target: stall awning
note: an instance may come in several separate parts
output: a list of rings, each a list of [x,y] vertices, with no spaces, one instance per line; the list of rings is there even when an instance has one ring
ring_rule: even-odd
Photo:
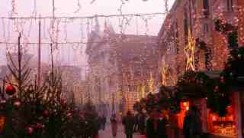
[[[220,77],[221,71],[205,71],[204,73],[212,79],[215,79]]]
[[[243,92],[244,88],[244,76],[238,76],[236,79],[236,83],[229,87],[233,90],[242,90]],[[212,79],[216,79],[219,78],[222,71],[205,71],[204,73]]]

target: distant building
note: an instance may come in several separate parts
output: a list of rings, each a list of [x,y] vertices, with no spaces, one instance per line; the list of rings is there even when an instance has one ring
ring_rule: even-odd
[[[0,65],[0,77],[2,80],[5,76],[6,78],[6,75],[8,71],[8,67],[6,65],[2,65],[1,67]]]
[[[117,74],[117,82],[119,89],[123,96],[125,96],[126,101],[126,110],[132,110],[133,104],[138,100],[144,97],[147,93],[151,92],[153,93],[158,85],[160,84],[159,81],[160,74],[158,69],[159,51],[157,45],[157,37],[152,36],[134,35],[129,35],[113,34],[111,37],[113,38],[111,42],[111,62],[117,63],[116,64],[118,76]],[[140,87],[146,87],[143,94]]]
[[[99,106],[100,105],[106,104],[110,105],[110,111],[112,108],[112,100],[113,96],[112,95],[113,93],[117,93],[118,89],[117,90],[118,87],[116,79],[117,67],[110,61],[111,57],[111,47],[106,39],[107,33],[101,31],[97,20],[94,30],[92,30],[88,37],[88,42],[87,46],[86,53],[88,56],[88,64],[89,66],[87,78],[86,80],[88,85],[86,89],[86,96],[87,101],[89,97],[95,104]]]
[[[64,65],[60,66],[56,66],[56,68],[60,70],[62,75],[62,84],[64,93],[68,99],[74,98],[74,100],[78,103],[80,103],[81,97],[82,97],[81,92],[82,92],[81,85],[81,68],[76,66]]]
[[[159,51],[156,43],[157,37],[152,36],[117,34],[115,33],[110,25],[105,24],[105,28],[103,32],[99,31],[98,22],[95,29],[90,33],[86,52],[88,55],[89,73],[89,77],[90,87],[89,91],[93,97],[94,101],[99,102],[101,101],[112,104],[115,100],[115,110],[122,106],[119,104],[124,104],[123,112],[127,110],[132,110],[133,104],[140,98],[138,88],[143,85],[146,86],[146,92],[150,92],[148,85],[151,77],[151,83],[155,88],[159,83],[159,78],[160,74],[158,70]]]

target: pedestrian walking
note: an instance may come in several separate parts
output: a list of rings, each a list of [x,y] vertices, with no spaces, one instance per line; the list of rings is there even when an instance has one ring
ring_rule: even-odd
[[[133,131],[136,132],[138,131],[139,119],[139,113],[138,113],[134,115],[134,122]]]
[[[157,124],[156,123],[158,122],[156,122],[154,113],[152,111],[152,114],[151,112],[149,116],[146,120],[146,137],[149,138],[156,138],[156,130]]]
[[[166,115],[161,113],[158,119],[157,120],[157,128],[156,132],[157,138],[168,138],[166,128],[167,123],[168,125],[168,120],[166,116]]]
[[[126,115],[123,119],[122,122],[124,126],[124,130],[126,135],[126,138],[132,138],[133,136],[133,130],[134,122],[134,118],[131,112],[129,110]]]
[[[185,138],[200,138],[200,137],[202,133],[202,125],[200,117],[200,115],[199,111],[196,106],[191,106],[187,113],[186,114],[184,118],[183,127],[183,131]]]
[[[141,135],[142,133],[142,136],[145,132],[145,121],[146,117],[144,113],[140,113],[139,116],[138,124],[138,128]]]
[[[118,122],[116,116],[116,114],[113,114],[110,119],[111,122],[112,132],[113,137],[116,137],[117,133],[118,126]]]
[[[101,119],[102,129],[105,130],[106,124],[106,119],[105,115],[102,115]]]
[[[103,129],[102,128],[102,117],[100,116],[99,115],[96,122],[99,130]]]

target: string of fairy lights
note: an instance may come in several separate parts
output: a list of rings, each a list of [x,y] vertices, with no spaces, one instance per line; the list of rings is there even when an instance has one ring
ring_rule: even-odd
[[[46,30],[45,30],[47,22],[49,22],[51,27],[49,27],[49,33],[51,32],[53,33],[49,34],[51,41],[54,41],[54,32],[50,31],[50,30],[57,31],[55,32],[60,31],[60,24],[63,24],[63,28],[65,36],[64,40],[68,43],[72,43],[71,42],[67,42],[67,25],[70,23],[78,21],[80,24],[81,37],[84,37],[84,28],[86,25],[86,29],[87,33],[89,33],[94,24],[94,20],[98,18],[103,18],[104,21],[108,20],[108,18],[118,18],[119,22],[119,23],[118,27],[124,31],[120,31],[120,33],[124,33],[126,29],[126,28],[130,23],[132,19],[133,18],[137,17],[141,17],[144,22],[145,20],[145,26],[147,27],[145,33],[146,34],[149,30],[148,24],[148,20],[149,20],[156,16],[164,16],[167,14],[165,13],[144,13],[146,14],[140,13],[142,14],[127,14],[119,15],[121,14],[109,15],[96,15],[92,16],[76,17],[72,17],[68,16],[64,17],[53,17],[49,16],[35,17],[29,16],[31,17],[13,17],[15,16],[9,17],[0,17],[2,26],[3,28],[3,38],[6,38],[6,26],[7,28],[7,32],[8,36],[7,40],[9,40],[10,34],[10,22],[11,22],[15,23],[13,24],[15,31],[16,32],[21,33],[25,33],[24,30],[24,25],[26,25],[28,21],[30,23],[29,28],[27,33],[28,35],[26,36],[30,36],[30,33],[32,29],[32,21],[41,21],[43,24],[42,30],[44,31],[43,36],[44,34],[44,38],[46,38]],[[14,42],[5,41],[0,43],[5,43],[9,44],[13,43],[14,45]],[[36,44],[33,42],[27,42],[31,44]],[[123,18],[121,22],[121,17]],[[84,42],[80,42],[81,43],[86,43]],[[74,42],[74,43],[78,43],[78,42]]]
[[[52,44],[57,49],[57,45],[87,45],[88,41],[84,41],[86,36],[83,36],[90,33],[93,26],[95,18],[103,19],[105,22],[109,19],[113,18],[117,18],[119,25],[114,27],[120,28],[120,34],[124,34],[127,28],[131,23],[133,19],[136,20],[136,32],[138,35],[138,19],[141,19],[141,21],[145,22],[145,35],[147,35],[149,31],[149,25],[150,27],[149,20],[155,17],[163,17],[167,14],[167,10],[161,13],[151,13],[129,14],[123,14],[122,7],[126,4],[127,0],[121,0],[121,5],[118,10],[120,14],[108,15],[99,15],[78,17],[76,16],[70,17],[72,16],[56,16],[54,12],[58,9],[55,5],[55,0],[52,0],[52,16],[37,16],[37,4],[36,0],[33,1],[32,11],[31,16],[23,17],[25,16],[18,16],[17,8],[17,4],[16,0],[11,0],[11,7],[10,16],[6,17],[0,17],[1,22],[2,26],[2,33],[3,39],[0,39],[0,44],[5,44],[7,50],[11,49],[10,45],[15,45],[18,43],[10,40],[13,36],[12,34],[17,33],[17,35],[21,33],[23,37],[22,44],[27,47],[29,45],[38,45],[38,42],[30,41],[31,37],[31,33],[36,24],[34,24],[38,21],[42,23],[42,29],[43,35],[45,39],[49,36],[49,41],[40,42],[43,45],[48,45]],[[70,22],[70,24],[73,22],[80,22],[80,40],[76,41],[68,41],[68,34],[67,27]],[[76,13],[80,11],[82,7],[82,3],[78,0],[77,1],[77,10],[73,12]],[[62,34],[64,34],[64,38],[60,38],[61,23],[63,26],[62,30],[63,30]],[[166,4],[164,9],[168,9],[168,5]],[[97,0],[94,0],[89,3],[92,4]],[[11,27],[15,31],[10,31]],[[88,42],[90,43],[98,43],[100,42]],[[27,23],[30,26],[26,27]],[[51,24],[48,26],[47,24]],[[48,31],[48,36],[47,34]]]
[[[146,14],[140,13],[142,14],[127,14],[119,15],[121,14],[115,15],[99,15],[79,17],[69,17],[71,16],[63,17],[57,17],[47,16],[37,17],[33,16],[27,17],[19,17],[15,16],[9,17],[0,17],[1,22],[2,26],[2,40],[0,40],[0,44],[5,44],[7,49],[10,49],[9,45],[16,45],[18,42],[10,41],[13,36],[13,34],[17,34],[21,33],[23,35],[23,39],[22,44],[26,46],[31,45],[38,45],[38,41],[31,41],[32,38],[31,35],[38,21],[42,23],[42,31],[43,41],[40,43],[43,45],[48,45],[52,44],[57,48],[58,45],[85,45],[89,43],[100,43],[100,41],[87,41],[87,36],[95,26],[94,22],[97,18],[102,19],[105,21],[109,21],[109,18],[118,18],[119,22],[118,27],[121,35],[125,33],[126,27],[129,25],[133,18],[137,20],[137,17],[146,18],[142,21],[146,21],[146,26],[145,35],[149,30],[147,19],[147,15],[151,20],[153,16],[165,16],[167,13],[144,13]],[[74,41],[68,40],[69,34],[68,28],[74,24],[78,24],[80,39]],[[12,28],[15,31],[11,31]]]
[[[28,36],[31,34],[29,33],[32,27],[32,21],[35,20],[44,20],[44,22],[47,20],[52,20],[52,26],[50,27],[49,34],[51,29],[52,30],[51,33],[50,38],[53,43],[55,36],[55,28],[56,30],[57,31],[59,30],[56,28],[55,27],[55,22],[57,27],[59,23],[63,21],[60,20],[78,20],[87,19],[87,25],[91,23],[90,20],[91,20],[95,17],[94,16],[80,17],[56,17],[55,12],[57,9],[55,6],[55,0],[52,0],[52,16],[48,17],[38,17],[37,14],[37,4],[36,0],[34,0],[33,4],[33,8],[32,15],[29,17],[18,17],[17,9],[16,0],[11,0],[11,6],[12,8],[10,12],[10,16],[8,17],[1,17],[2,21],[3,25],[4,24],[4,20],[13,20],[14,23],[16,27],[16,31],[20,32],[23,31],[19,29],[19,20],[21,20],[21,22],[25,22],[30,21]],[[101,15],[95,16],[101,18],[101,17],[105,18],[109,18],[116,17],[119,19],[119,26],[121,31],[119,32],[123,33],[127,25],[128,27],[129,23],[133,16],[140,17],[145,21],[146,26],[148,26],[148,19],[144,16],[154,15],[152,16],[159,15],[163,15],[166,13],[162,13],[142,14],[130,14],[124,15],[122,9],[123,5],[125,5],[128,0],[121,0],[121,5],[119,9],[118,8],[119,14],[120,15]],[[77,0],[77,10],[73,12],[76,13],[80,11],[82,7],[80,0]],[[93,0],[89,3],[92,4],[97,0]],[[89,26],[87,26],[87,30],[89,30]],[[168,9],[167,6],[169,5],[165,5],[166,7],[166,9]],[[118,17],[122,17],[123,18],[118,18]]]
[[[82,51],[83,47],[89,44],[96,43],[101,43],[101,41],[97,41],[95,40],[89,41],[88,37],[93,31],[97,31],[97,21],[99,20],[100,33],[105,33],[100,29],[106,29],[105,26],[103,28],[101,24],[113,24],[114,28],[118,29],[118,34],[125,35],[127,31],[130,26],[134,26],[135,32],[138,35],[142,33],[145,35],[149,35],[152,20],[156,18],[164,18],[168,13],[168,4],[167,0],[165,0],[165,11],[152,13],[142,13],[124,14],[124,7],[129,0],[121,0],[121,4],[118,10],[118,14],[106,15],[80,16],[57,16],[56,11],[58,10],[56,6],[55,0],[52,0],[52,14],[47,16],[38,15],[37,5],[37,1],[33,0],[32,11],[30,16],[22,16],[18,14],[18,6],[17,0],[11,0],[11,9],[8,16],[0,17],[0,27],[2,28],[0,32],[0,45],[5,45],[6,51],[16,51],[17,43],[14,38],[17,38],[20,33],[22,37],[21,43],[24,50],[28,51],[32,47],[34,50],[39,44],[44,47],[50,46],[51,52],[49,52],[49,57],[53,57],[53,53],[57,59],[63,53],[59,51],[64,47],[71,47],[72,51],[74,51],[70,53],[77,53],[77,51]],[[79,13],[82,9],[82,4],[81,0],[77,0],[76,3],[77,7],[74,11],[74,14]],[[41,31],[41,42],[38,42],[38,31]],[[91,0],[90,4],[94,3],[99,0]],[[72,33],[76,33],[75,34],[77,38],[73,38]],[[144,32],[139,30],[143,30],[141,26],[144,26]],[[153,80],[151,75],[150,82],[154,81]],[[79,60],[76,56],[74,59]],[[38,25],[42,26],[38,29]],[[103,41],[107,41],[107,39],[103,39]],[[137,43],[144,43],[142,42],[134,42]],[[68,50],[64,51],[68,53]],[[70,55],[65,55],[68,57]]]

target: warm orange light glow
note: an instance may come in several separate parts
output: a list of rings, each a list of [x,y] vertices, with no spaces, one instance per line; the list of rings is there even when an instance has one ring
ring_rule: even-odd
[[[184,110],[189,110],[189,101],[185,101],[181,103],[181,109]]]
[[[233,115],[230,115],[228,118],[228,120],[233,121],[234,119]]]
[[[0,119],[0,131],[2,131],[5,124],[5,116],[2,116],[1,114]]]
[[[234,105],[232,105],[228,107],[227,114],[225,116],[221,117],[216,114],[212,113],[209,114],[209,121],[208,119],[209,130],[213,133],[219,134],[227,136],[232,136],[230,137],[236,136],[236,127],[235,116]]]
[[[183,102],[183,106],[187,107],[186,106],[188,105],[187,102]]]
[[[161,73],[162,77],[162,85],[166,86],[167,84],[167,76],[168,66],[167,65],[163,65]]]
[[[183,101],[185,102],[181,102],[180,105],[181,110],[180,113],[177,114],[178,118],[178,124],[179,128],[181,128],[182,130],[183,126],[184,118],[186,113],[189,109],[189,106],[190,102],[188,101]]]
[[[217,119],[217,118],[214,114],[212,117],[212,121],[216,121]]]
[[[186,108],[187,112],[189,110],[189,106],[187,106]]]

